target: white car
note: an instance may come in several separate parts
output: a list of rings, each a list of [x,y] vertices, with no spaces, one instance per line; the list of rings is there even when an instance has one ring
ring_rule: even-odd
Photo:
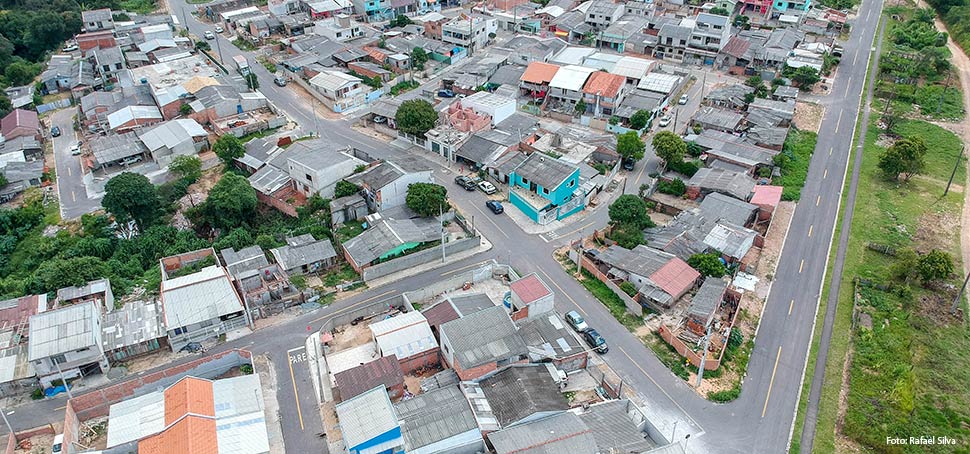
[[[73,144],[72,145],[71,150],[71,154],[76,156],[81,154],[81,145],[82,145],[80,141],[78,141]]]
[[[660,118],[659,122],[659,126],[661,127],[665,127],[669,125],[671,121],[671,117],[669,116],[664,116]]]
[[[490,195],[498,192],[494,185],[487,181],[483,181],[478,184],[478,188],[486,194]]]
[[[63,434],[58,434],[53,438],[52,449],[52,453],[57,454],[62,452],[63,444]]]
[[[66,45],[62,48],[63,53],[64,52],[72,52],[78,50],[78,45],[75,43],[70,43]]]
[[[207,40],[213,40],[215,37],[211,30],[210,32],[208,30],[204,32],[204,38]]]
[[[684,94],[679,99],[678,104],[680,105],[686,105],[689,99],[688,95]]]
[[[224,31],[223,27],[216,25],[214,28],[215,32],[218,33],[223,33]]]

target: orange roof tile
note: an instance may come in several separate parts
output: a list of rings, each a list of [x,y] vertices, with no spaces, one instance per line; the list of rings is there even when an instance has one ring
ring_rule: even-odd
[[[685,262],[679,258],[674,257],[649,277],[653,281],[664,291],[669,294],[676,297],[684,293],[693,286],[695,281],[700,277],[700,273],[693,269]]]
[[[374,60],[380,64],[382,64],[386,61],[387,57],[387,53],[380,49],[379,48],[367,46],[362,49]]]
[[[626,83],[626,78],[622,76],[608,73],[603,71],[597,71],[590,75],[583,89],[584,93],[602,96],[610,98],[616,97],[622,87]]]
[[[218,454],[218,443],[215,419],[188,415],[163,431],[139,441],[137,450],[141,454]]]
[[[549,83],[558,71],[560,66],[542,62],[531,62],[520,78],[521,81],[537,84]]]
[[[212,385],[210,381],[193,377],[186,377],[164,391],[165,407],[165,422],[166,426],[173,423],[183,416],[189,413],[197,415],[214,417],[214,402]]]

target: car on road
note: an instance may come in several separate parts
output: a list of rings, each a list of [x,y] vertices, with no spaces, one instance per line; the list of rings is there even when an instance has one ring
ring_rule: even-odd
[[[463,175],[459,175],[454,178],[455,183],[462,187],[468,191],[474,191],[476,187],[475,183],[472,179],[468,177]]]
[[[208,30],[204,32],[204,38],[207,40],[211,40],[215,39],[215,36],[212,31],[208,31]]]
[[[678,103],[680,105],[686,105],[689,99],[688,95],[686,93],[679,98]]]
[[[61,135],[61,131],[59,127],[57,126],[53,126],[50,130],[51,136],[54,137],[58,137]]]
[[[71,154],[74,155],[80,155],[81,153],[81,147],[82,143],[79,141],[77,141],[72,144],[71,150]]]
[[[455,97],[455,93],[452,90],[448,89],[442,89],[437,92],[437,96],[444,98],[451,98]]]
[[[224,30],[220,25],[216,25],[214,28],[214,31],[217,33],[223,33],[224,31]]]
[[[661,117],[659,121],[659,126],[661,127],[665,127],[669,125],[671,121],[671,117],[668,115],[664,115],[666,116]]]
[[[582,335],[585,341],[592,349],[598,353],[603,354],[607,353],[609,349],[606,340],[594,329],[590,328],[583,332]]]
[[[488,208],[495,214],[501,214],[504,212],[504,208],[500,202],[493,200],[488,200],[485,204],[487,208]]]
[[[622,168],[625,170],[629,171],[633,171],[635,167],[635,161],[631,159],[624,159],[622,163]]]
[[[284,76],[280,75],[278,75],[274,77],[274,82],[277,86],[282,87],[286,86],[287,82],[287,80]]]
[[[486,194],[490,195],[496,193],[497,189],[490,182],[484,181],[478,182],[478,188]]]
[[[577,332],[581,333],[589,329],[589,327],[582,316],[576,311],[569,311],[564,316],[567,323]]]

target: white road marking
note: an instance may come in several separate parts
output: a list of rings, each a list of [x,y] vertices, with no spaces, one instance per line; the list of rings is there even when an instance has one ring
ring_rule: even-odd
[[[841,121],[844,111],[845,110],[840,110],[839,116],[837,122],[836,128],[836,132],[838,132],[840,128]]]

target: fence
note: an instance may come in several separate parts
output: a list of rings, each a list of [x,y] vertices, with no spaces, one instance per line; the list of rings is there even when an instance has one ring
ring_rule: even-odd
[[[18,445],[17,440],[21,440],[40,435],[52,435],[56,433],[52,425],[47,425],[19,432],[14,437],[14,434],[10,434],[5,451],[5,454],[14,454]]]
[[[516,272],[507,265],[492,262],[481,265],[481,267],[466,271],[448,278],[431,284],[420,289],[405,293],[402,296],[408,306],[411,307],[413,302],[419,302],[431,300],[437,296],[449,291],[462,287],[465,283],[470,283],[474,284],[498,277],[512,281],[518,279]]]
[[[362,279],[366,282],[400,271],[412,268],[441,259],[441,248],[439,246],[401,257],[363,269],[362,274]],[[445,255],[449,255],[461,252],[475,248],[479,246],[481,242],[480,237],[476,236],[446,243],[444,247],[445,251]]]
[[[581,252],[578,256],[579,265],[584,269],[588,271],[607,286],[618,297],[623,301],[627,311],[639,317],[643,317],[643,309],[641,304],[634,300],[615,284],[590,261],[586,259]],[[660,311],[660,308],[653,308],[656,310]]]

